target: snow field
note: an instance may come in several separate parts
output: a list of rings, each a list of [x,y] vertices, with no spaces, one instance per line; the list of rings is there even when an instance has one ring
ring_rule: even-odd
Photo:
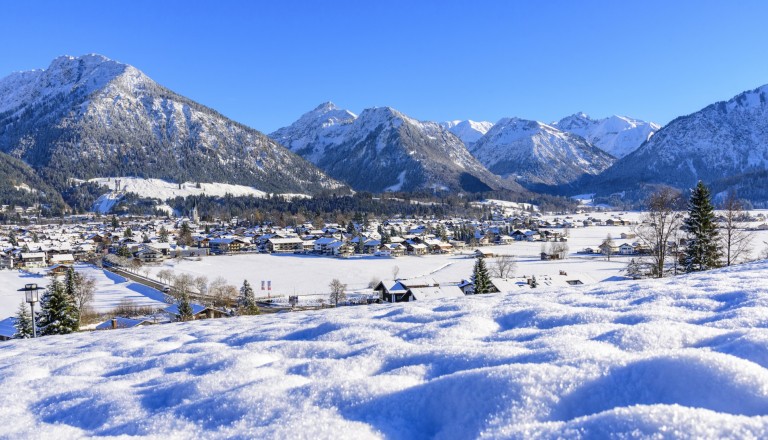
[[[87,264],[77,264],[76,271],[96,279],[96,287],[93,301],[89,303],[89,307],[96,312],[109,312],[119,305],[122,301],[129,300],[133,305],[141,307],[168,307],[163,301],[163,294],[157,290],[129,280],[108,271]],[[24,299],[24,293],[16,291],[28,283],[36,283],[41,287],[46,287],[50,284],[51,278],[43,275],[44,270],[36,270],[32,272],[26,272],[15,270],[1,270],[0,275],[0,319],[16,315],[19,305]],[[39,302],[35,308],[39,311]]]
[[[764,438],[768,435],[768,292],[768,261],[708,273],[663,280],[631,281],[567,289],[484,295],[447,300],[234,318],[8,342],[0,346],[0,384],[6,392],[0,394],[0,419],[7,421],[4,434],[10,438],[37,437],[132,436],[160,438],[399,438],[599,438],[603,437]]]

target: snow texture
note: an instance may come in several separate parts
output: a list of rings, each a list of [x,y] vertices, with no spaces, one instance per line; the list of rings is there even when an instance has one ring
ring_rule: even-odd
[[[768,434],[768,292],[768,261],[666,280],[615,283],[583,288],[493,294],[434,301],[212,320],[5,342],[0,349],[0,417],[5,438],[78,438],[96,436],[127,436],[161,438],[284,438],[347,439],[387,438],[410,439],[437,438],[765,438]]]

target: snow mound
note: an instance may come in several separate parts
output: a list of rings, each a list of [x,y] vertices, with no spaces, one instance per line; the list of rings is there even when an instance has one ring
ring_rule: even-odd
[[[768,434],[768,318],[767,261],[667,280],[619,282],[572,289],[531,290],[442,300],[212,320],[6,342],[0,351],[0,419],[6,421],[3,434],[11,438],[122,436],[162,438],[400,438],[604,438],[608,437],[703,438],[765,438]]]

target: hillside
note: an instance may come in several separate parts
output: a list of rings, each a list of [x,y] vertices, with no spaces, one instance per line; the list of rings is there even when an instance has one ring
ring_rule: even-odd
[[[675,119],[656,133],[638,149],[617,162],[591,183],[591,190],[606,194],[621,191],[634,190],[645,184],[664,184],[684,189],[692,188],[699,179],[709,184],[717,181],[721,191],[731,189],[750,188],[752,182],[749,176],[768,168],[768,85],[743,93],[727,101],[715,103],[695,113]],[[765,201],[765,192],[746,191],[753,201]],[[728,188],[721,185],[725,181],[729,182]]]
[[[609,437],[758,438],[768,437],[768,300],[768,261],[718,271],[664,280],[613,283],[556,290],[542,289],[432,301],[226,319],[5,342],[0,351],[0,419],[4,420],[4,435],[10,438],[72,438],[125,435],[156,438],[218,437],[352,439],[375,438],[605,438]]]
[[[156,178],[174,182],[216,182],[251,186],[265,192],[316,193],[322,191],[346,191],[343,185],[325,175],[315,167],[257,131],[228,119],[215,111],[162,87],[136,68],[98,55],[88,55],[80,57],[59,57],[46,69],[13,74],[0,80],[0,150],[25,161],[47,181],[62,191],[71,178],[88,179],[99,177],[133,177]]]
[[[617,115],[602,119],[594,119],[583,113],[578,113],[562,119],[554,124],[558,129],[580,136],[599,148],[617,158],[621,158],[636,150],[656,132],[661,128],[659,124]]]

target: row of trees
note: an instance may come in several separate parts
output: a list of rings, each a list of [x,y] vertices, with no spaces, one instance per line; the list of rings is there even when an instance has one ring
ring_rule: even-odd
[[[643,263],[633,262],[627,271],[633,274],[645,272],[655,277],[662,277],[671,272],[676,273],[680,271],[689,272],[706,270],[724,265],[729,266],[742,260],[749,255],[751,235],[741,220],[745,217],[744,206],[733,193],[729,193],[722,205],[722,221],[718,223],[709,189],[700,181],[692,191],[686,207],[679,191],[666,187],[662,188],[650,195],[646,202],[647,211],[640,226],[635,231],[640,241],[647,247],[649,254]]]
[[[68,269],[64,284],[57,279],[52,281],[41,298],[40,305],[40,311],[34,316],[27,310],[27,306],[23,301],[20,305],[17,313],[16,330],[15,338],[31,338],[33,334],[33,319],[41,336],[72,333],[79,330],[82,316],[88,304],[92,301],[95,289],[95,280],[77,272],[72,268]]]

